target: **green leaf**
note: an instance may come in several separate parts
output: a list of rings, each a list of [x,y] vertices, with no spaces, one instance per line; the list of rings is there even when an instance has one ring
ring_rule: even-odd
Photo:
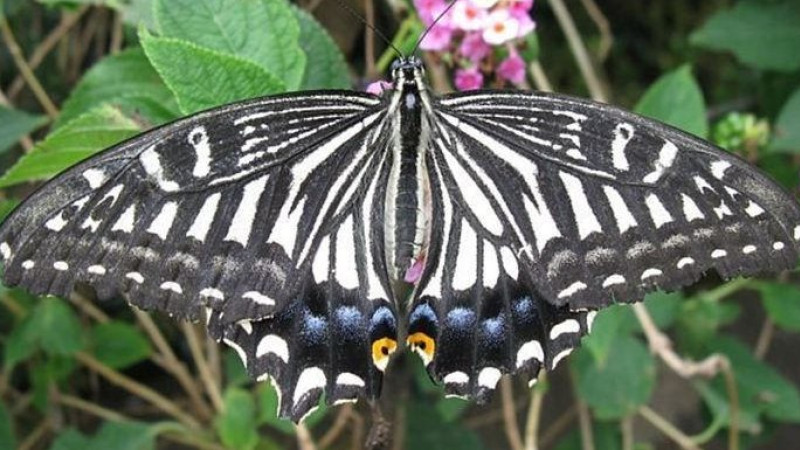
[[[143,116],[151,125],[158,125],[177,118],[180,114],[177,104],[171,92],[166,86],[150,63],[140,47],[135,47],[107,57],[96,64],[83,76],[62,107],[61,113],[54,127],[60,127],[84,113],[102,104],[111,104],[119,107],[127,116]]]
[[[5,342],[4,351],[4,367],[10,370],[20,362],[26,360],[32,356],[38,347],[38,340],[37,331],[33,323],[33,316],[29,313],[21,323],[14,327]]]
[[[250,392],[239,388],[229,388],[226,392],[224,398],[224,409],[220,416],[215,420],[215,427],[223,444],[229,448],[242,449],[254,449],[258,442],[258,434],[256,430],[256,407],[255,402]]]
[[[137,328],[127,323],[116,321],[99,324],[91,329],[91,338],[93,353],[97,359],[113,369],[123,369],[139,362],[149,357],[152,351],[149,341]]]
[[[706,108],[702,93],[697,83],[692,75],[690,66],[685,65],[662,76],[650,87],[637,104],[635,108],[636,112],[656,119],[701,137],[706,137],[708,133],[708,124],[706,118]]]
[[[685,300],[681,292],[673,292],[669,293],[661,291],[657,291],[649,294],[645,297],[644,303],[651,317],[658,328],[665,329],[673,325],[679,313],[682,302]],[[636,328],[640,329],[638,320],[635,320]]]
[[[350,87],[349,71],[342,54],[339,48],[324,28],[307,12],[293,5],[292,10],[300,27],[300,45],[306,56],[307,62],[301,86],[303,90],[314,89],[346,89]]]
[[[758,284],[758,289],[761,294],[763,303],[769,318],[780,327],[788,331],[796,332],[800,331],[800,287],[792,284],[763,282]]]
[[[4,403],[0,401],[0,448],[5,448],[9,449],[16,448],[16,439],[14,435],[14,425],[12,416],[9,413]]]
[[[613,305],[598,312],[593,324],[591,333],[583,339],[583,345],[593,356],[597,364],[601,365],[605,365],[610,354],[614,343],[618,335],[624,332],[623,328],[628,324],[636,321],[628,305]]]
[[[56,437],[49,450],[90,450],[90,439],[74,428],[68,428],[68,429],[61,431]]]
[[[721,326],[735,319],[739,312],[738,306],[734,304],[721,302],[710,299],[701,294],[683,302],[680,306],[677,322],[678,331],[676,335],[681,348],[698,357],[705,350],[707,341],[714,337]]]
[[[620,336],[614,341],[609,355],[604,364],[598,364],[589,352],[579,349],[572,359],[571,368],[577,382],[577,388],[581,396],[593,409],[598,419],[618,419],[635,412],[639,407],[648,401],[655,385],[656,367],[652,356],[644,345],[638,339]]]
[[[106,422],[101,428],[90,440],[89,450],[104,450],[108,449],[123,450],[151,450],[155,448],[155,438],[157,434],[157,426],[153,425],[134,422]]]
[[[453,398],[441,397],[436,403],[436,409],[442,419],[447,422],[452,422],[456,421],[460,418],[470,405],[470,402],[466,401],[465,399],[452,397]]]
[[[783,71],[793,71],[800,68],[800,55],[797,44],[800,40],[800,5],[792,0],[770,2],[760,1],[738,1],[732,9],[719,11],[713,16],[698,30],[691,35],[690,40],[693,44],[709,49],[732,52],[742,63],[760,69]]]
[[[142,29],[140,33],[140,40],[149,59],[167,85],[173,92],[183,113],[188,114],[223,104],[264,95],[285,92],[285,87],[282,81],[256,64],[240,58],[200,47],[194,44],[176,39],[155,37]]]
[[[258,419],[258,424],[267,424],[276,429],[288,434],[294,434],[295,430],[294,426],[288,421],[279,418],[278,415],[279,400],[277,392],[271,383],[260,383],[258,387],[259,410]]]
[[[757,360],[746,346],[734,338],[726,336],[717,336],[708,342],[709,351],[719,352],[727,356],[732,366],[739,394],[739,405],[741,410],[753,414],[761,414],[773,420],[784,422],[800,423],[800,394],[796,386],[787,380],[774,369],[761,361]],[[711,385],[722,397],[727,398],[723,380],[715,380]]]
[[[9,214],[14,210],[19,203],[19,201],[15,199],[10,200],[0,200],[0,222]]]
[[[774,127],[774,137],[770,145],[770,150],[783,152],[800,153],[800,120],[800,87],[790,96],[789,100],[785,103],[777,117]]]
[[[56,174],[95,153],[134,135],[140,131],[138,125],[122,114],[119,110],[108,105],[103,105],[84,114],[53,132],[43,141],[37,144],[31,152],[25,155],[0,178],[0,188],[28,181],[50,178]]]
[[[443,449],[476,450],[485,448],[476,433],[460,424],[459,421],[447,422],[441,416],[436,408],[430,408],[428,405],[416,402],[409,402],[406,416],[407,420],[406,427],[406,448],[413,449]]]
[[[245,2],[238,0],[157,0],[155,4],[155,15],[159,30],[164,37],[187,41],[229,56],[235,56],[253,63],[281,79],[288,90],[295,90],[300,87],[306,63],[306,57],[299,45],[300,29],[286,0],[253,0]]]
[[[16,110],[0,105],[0,153],[2,153],[10,148],[23,136],[35,130],[46,123],[48,119],[44,116],[30,114],[23,111]]]
[[[54,355],[71,355],[83,349],[84,345],[81,325],[74,311],[63,300],[55,298],[43,298],[33,313],[35,326],[38,335],[41,348],[47,353]]]

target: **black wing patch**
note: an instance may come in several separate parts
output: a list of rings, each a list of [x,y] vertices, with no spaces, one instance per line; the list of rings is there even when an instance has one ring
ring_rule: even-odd
[[[360,395],[377,395],[380,370],[375,370],[371,336],[379,336],[384,344],[397,339],[393,305],[382,252],[383,230],[365,226],[378,212],[386,170],[384,140],[380,138],[384,105],[375,97],[343,92],[325,92],[274,97],[223,107],[182,120],[127,141],[66,171],[31,196],[0,226],[0,248],[5,265],[4,282],[9,286],[19,285],[37,294],[69,295],[77,281],[92,285],[101,299],[122,293],[134,306],[192,320],[207,318],[211,335],[236,347],[254,377],[271,376],[291,400],[281,412],[298,420],[315,404],[308,395],[314,386],[330,388],[334,399],[348,399]],[[341,332],[342,320],[357,326],[349,338],[354,343],[338,354],[349,362],[329,359],[331,340]],[[355,257],[356,249],[371,256],[370,263]]]

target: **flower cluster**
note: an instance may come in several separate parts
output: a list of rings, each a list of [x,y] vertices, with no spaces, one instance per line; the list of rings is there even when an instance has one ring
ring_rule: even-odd
[[[448,6],[447,0],[414,0],[417,11],[424,24],[431,29],[419,45],[424,50],[449,53],[456,66],[454,82],[457,89],[468,90],[481,88],[484,84],[485,78],[493,72],[500,80],[518,84],[524,81],[526,66],[513,43],[534,30],[535,25],[530,16],[533,0],[459,0],[443,15]],[[507,47],[506,57],[499,63],[494,62],[495,52],[493,46]]]

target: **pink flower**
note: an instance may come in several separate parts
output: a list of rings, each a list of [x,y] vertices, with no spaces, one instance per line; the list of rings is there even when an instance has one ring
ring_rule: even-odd
[[[528,10],[516,9],[512,7],[510,10],[510,16],[517,21],[518,25],[517,37],[522,37],[532,32],[535,28],[535,23],[531,18]]]
[[[476,5],[469,0],[459,0],[452,9],[452,25],[457,28],[467,31],[479,30],[483,28],[488,14],[486,10]]]
[[[484,41],[480,32],[470,32],[465,35],[459,48],[459,53],[473,62],[476,63],[484,59],[491,52],[491,47]]]
[[[531,9],[533,5],[533,0],[507,0],[508,6],[513,15],[516,12],[523,12],[528,14]]]
[[[380,96],[384,91],[393,89],[392,83],[382,80],[380,80],[369,84],[366,89],[366,92],[376,96]]]
[[[444,9],[446,5],[444,0],[414,0],[415,7],[421,19],[425,25],[429,26],[433,21]]]
[[[494,6],[498,1],[499,0],[471,0],[473,4],[481,8],[488,9]]]
[[[499,45],[514,39],[518,36],[519,24],[517,20],[511,16],[507,9],[497,9],[490,14],[486,21],[486,25],[483,32],[483,37],[484,41],[491,45]]]
[[[483,84],[483,74],[475,67],[467,69],[458,69],[455,73],[455,79],[454,81],[457,89],[461,91],[480,89]]]
[[[499,65],[496,70],[497,74],[502,78],[518,85],[524,81],[526,72],[526,66],[525,62],[515,50],[503,61]]]
[[[444,25],[437,24],[431,28],[421,42],[419,48],[423,50],[434,51],[442,51],[447,50],[450,45],[452,39],[453,31],[452,29]]]

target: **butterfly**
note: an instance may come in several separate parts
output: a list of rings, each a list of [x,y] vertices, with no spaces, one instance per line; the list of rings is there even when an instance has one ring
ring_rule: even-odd
[[[271,381],[280,395],[279,414],[299,422],[325,397],[328,404],[378,397],[391,354],[405,345],[418,354],[432,377],[443,384],[447,394],[487,400],[504,374],[521,373],[534,383],[541,369],[552,370],[589,332],[597,310],[614,303],[638,301],[650,290],[682,288],[712,269],[725,278],[795,267],[800,249],[800,205],[775,182],[739,158],[684,132],[608,105],[558,95],[515,91],[476,91],[437,96],[428,88],[420,59],[407,56],[392,65],[393,88],[379,96],[351,91],[316,91],[274,96],[227,105],[185,118],[132,138],[68,169],[30,196],[0,225],[0,254],[5,265],[4,282],[37,294],[68,295],[78,281],[92,286],[100,299],[123,295],[134,307],[165,312],[180,319],[205,320],[211,336],[235,349],[253,379]]]

